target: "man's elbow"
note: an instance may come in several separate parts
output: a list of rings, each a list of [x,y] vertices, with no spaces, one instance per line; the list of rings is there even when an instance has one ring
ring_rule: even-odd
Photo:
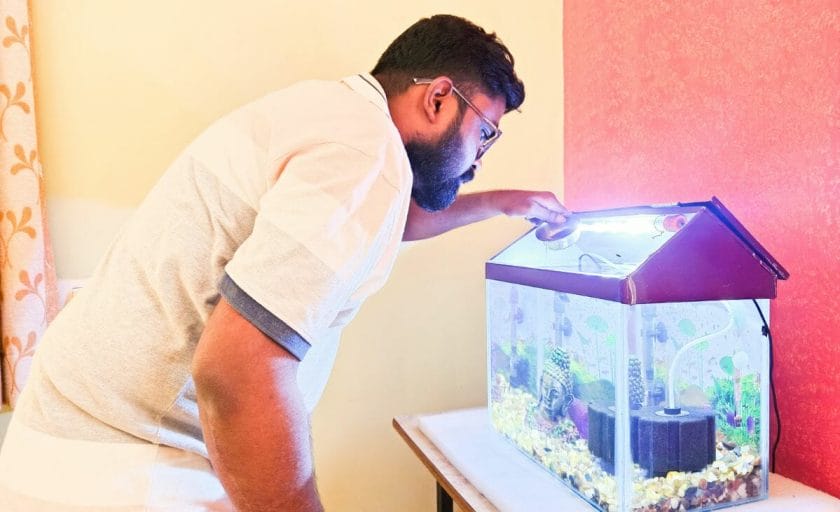
[[[403,233],[402,242],[410,242],[420,240],[424,238],[418,230],[411,227],[407,225]]]
[[[194,382],[199,409],[209,413],[211,417],[228,416],[235,414],[240,407],[239,402],[239,394],[232,389],[233,382],[230,376],[226,376],[224,371],[216,365],[200,358],[194,358],[191,368],[192,377]]]

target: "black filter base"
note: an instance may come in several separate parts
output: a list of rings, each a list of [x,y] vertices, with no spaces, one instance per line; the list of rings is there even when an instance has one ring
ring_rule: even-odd
[[[683,415],[668,415],[663,413],[661,408],[650,407],[631,411],[630,426],[630,439],[632,460],[648,471],[649,476],[663,476],[672,471],[692,472],[700,470],[715,460],[715,421],[714,412],[710,409],[682,408]],[[589,449],[592,454],[602,459],[603,466],[608,470],[614,467],[615,459],[615,412],[609,405],[592,403],[588,406],[589,429]]]

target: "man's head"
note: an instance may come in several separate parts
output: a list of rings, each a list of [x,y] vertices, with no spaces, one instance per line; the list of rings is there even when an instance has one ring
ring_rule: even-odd
[[[385,89],[394,122],[402,137],[414,174],[413,197],[420,206],[431,211],[443,209],[453,202],[460,185],[472,179],[483,155],[500,134],[499,121],[503,114],[519,107],[524,99],[524,86],[514,72],[512,55],[496,36],[464,19],[447,15],[437,15],[417,22],[400,35],[384,52],[372,73]]]

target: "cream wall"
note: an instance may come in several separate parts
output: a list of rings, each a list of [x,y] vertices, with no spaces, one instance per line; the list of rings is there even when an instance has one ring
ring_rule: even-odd
[[[76,278],[88,274],[118,227],[183,146],[212,120],[239,104],[302,78],[334,78],[371,69],[382,50],[399,32],[421,17],[443,11],[463,16],[499,33],[516,57],[518,71],[526,83],[527,99],[522,112],[503,119],[504,139],[489,153],[480,176],[466,190],[515,187],[562,191],[563,84],[562,79],[562,2],[548,0],[519,4],[498,0],[424,2],[422,6],[385,1],[321,2],[166,0],[131,2],[104,0],[31,0],[37,117],[59,275]],[[485,367],[483,262],[528,227],[525,221],[499,218],[404,249],[388,285],[368,302],[345,334],[334,374],[314,417],[313,434],[320,491],[329,511],[423,511],[433,509],[434,481],[390,427],[392,416],[482,405],[485,400]]]

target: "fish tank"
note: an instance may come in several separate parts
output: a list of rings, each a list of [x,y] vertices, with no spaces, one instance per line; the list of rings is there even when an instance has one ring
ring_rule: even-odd
[[[776,296],[776,282],[789,274],[715,197],[709,201],[575,213],[561,230],[544,224],[533,228],[486,263],[489,415],[495,429],[597,510],[644,512],[711,510],[764,499],[768,492],[769,416],[769,301]]]

